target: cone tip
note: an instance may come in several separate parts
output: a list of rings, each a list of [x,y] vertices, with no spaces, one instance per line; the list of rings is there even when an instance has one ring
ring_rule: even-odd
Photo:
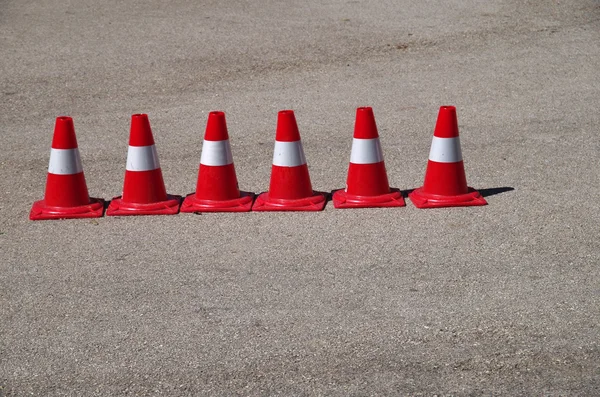
[[[72,118],[68,116],[60,116],[56,118],[54,133],[51,147],[54,149],[74,149],[78,147]]]
[[[211,111],[209,114],[206,128],[205,133],[204,139],[208,141],[220,141],[229,139],[226,122],[225,115],[224,111]]]
[[[295,117],[294,110],[282,110],[278,112],[277,128],[276,133],[276,141],[285,142],[294,142],[300,140],[300,136]]]
[[[149,121],[147,114],[140,113],[138,114],[133,114],[132,116],[130,133],[129,146],[149,146],[154,145],[154,141]]]
[[[440,107],[436,124],[434,132],[434,137],[445,138],[454,138],[459,136],[459,132],[456,111],[456,107],[449,105],[445,105]]]
[[[444,105],[440,107],[440,111],[456,111],[456,107],[451,105]]]
[[[373,107],[358,107],[356,113],[356,117],[354,133],[354,138],[361,139],[373,139],[379,137],[372,108]]]

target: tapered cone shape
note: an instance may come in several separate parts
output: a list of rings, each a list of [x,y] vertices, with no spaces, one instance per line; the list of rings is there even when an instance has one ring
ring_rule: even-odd
[[[196,191],[186,197],[181,207],[181,212],[245,212],[250,211],[254,197],[254,193],[240,192],[234,166],[224,112],[211,112],[209,115],[204,140],[198,175]]]
[[[34,203],[30,213],[30,220],[36,220],[78,218],[93,218],[102,216],[104,209],[104,200],[89,197],[79,152],[72,117],[57,117],[52,144],[44,199]]]
[[[423,187],[416,189],[408,195],[416,207],[425,208],[471,206],[479,206],[488,204],[476,190],[467,186],[461,149],[460,144],[456,110],[455,106],[441,106],[439,113],[432,143]]]
[[[355,127],[350,161],[346,189],[334,192],[333,199],[335,208],[396,207],[406,205],[399,189],[390,189],[378,133],[372,108],[368,107],[357,108]]]
[[[123,192],[122,196],[113,198],[107,210],[107,216],[144,215],[170,215],[178,213],[181,200],[180,196],[167,194],[148,118],[146,114],[134,114],[132,119]]]
[[[291,110],[279,111],[271,177],[269,191],[261,194],[257,198],[252,208],[253,211],[319,211],[323,209],[326,203],[326,194],[313,191],[300,137],[294,114]]]

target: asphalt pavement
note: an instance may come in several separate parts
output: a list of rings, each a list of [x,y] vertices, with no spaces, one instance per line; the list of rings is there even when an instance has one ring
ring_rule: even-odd
[[[550,1],[292,1],[7,1],[0,1],[0,375],[0,396],[226,396],[505,395],[600,396],[600,111],[600,3],[594,0]],[[268,189],[277,114],[282,109],[294,109],[314,189],[328,191],[345,186],[356,107],[373,106],[391,186],[407,191],[422,185],[438,109],[443,105],[456,105],[468,184],[485,194],[488,206],[422,210],[409,203],[403,208],[338,210],[329,202],[322,213],[181,214],[173,216],[105,217],[94,220],[29,221],[30,205],[43,196],[55,118],[63,114],[73,117],[90,196],[111,199],[122,191],[131,114],[148,113],[168,193],[186,195],[194,190],[208,112],[225,111],[240,189],[259,193]]]

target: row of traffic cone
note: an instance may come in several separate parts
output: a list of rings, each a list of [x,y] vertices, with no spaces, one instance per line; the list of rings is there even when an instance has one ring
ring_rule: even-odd
[[[123,194],[113,199],[108,206],[106,215],[146,215],[175,214],[180,212],[310,211],[323,210],[327,200],[327,193],[313,191],[296,121],[293,111],[285,110],[278,113],[276,136],[269,190],[254,199],[254,194],[239,190],[232,156],[224,112],[210,112],[205,134],[199,169],[196,192],[189,195],[181,202],[181,196],[167,194],[148,118],[145,114],[133,114],[131,127]],[[103,216],[104,200],[89,197],[77,145],[73,123],[71,117],[57,117],[44,199],[34,203],[30,215],[31,220],[67,218],[89,218]],[[460,145],[455,106],[441,106],[431,147],[424,186],[409,193],[409,197],[418,208],[486,205],[486,201],[477,191],[467,186]],[[390,188],[374,116],[371,107],[357,108],[357,113],[346,188],[332,193],[335,208],[383,207],[398,207],[406,205],[399,189]]]

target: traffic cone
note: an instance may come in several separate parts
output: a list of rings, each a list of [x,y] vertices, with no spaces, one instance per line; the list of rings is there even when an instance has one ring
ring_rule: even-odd
[[[348,172],[346,189],[336,191],[333,195],[334,208],[398,207],[406,205],[399,189],[390,189],[377,128],[371,107],[362,107],[357,109],[351,156]]]
[[[455,106],[441,106],[434,133],[423,187],[417,189],[410,193],[409,197],[415,206],[419,208],[453,207],[464,206],[477,206],[486,205],[487,203],[480,193],[467,185],[460,143],[456,111]]]
[[[151,129],[147,114],[134,114],[132,118],[123,192],[122,196],[116,197],[111,201],[107,211],[107,216],[140,215],[169,215],[178,213],[181,197],[167,194]]]
[[[253,211],[319,211],[323,209],[326,203],[326,195],[321,192],[313,192],[302,144],[293,110],[285,110],[278,113],[278,119],[269,192],[261,193],[257,198],[252,208]]]
[[[85,218],[94,218],[103,216],[104,206],[104,200],[89,197],[79,152],[72,118],[64,116],[56,119],[54,134],[52,142],[44,199],[33,203],[29,218],[34,220]]]
[[[241,192],[239,189],[230,146],[225,116],[224,112],[216,111],[209,113],[200,162],[197,183],[196,192],[188,195],[181,206],[181,212],[245,212],[250,211],[255,193]]]

